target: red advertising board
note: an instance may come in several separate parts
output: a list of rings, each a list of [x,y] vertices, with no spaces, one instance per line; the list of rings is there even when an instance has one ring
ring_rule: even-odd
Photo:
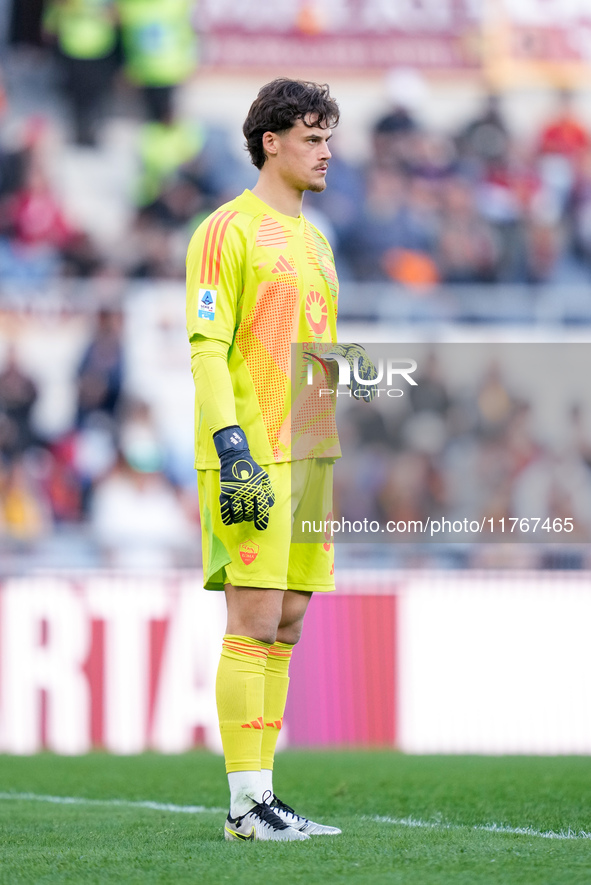
[[[196,25],[202,36],[202,63],[214,67],[255,67],[283,65],[315,67],[377,69],[405,66],[429,69],[471,69],[479,66],[479,24],[472,0],[347,0],[284,0],[277,4],[263,4],[249,0],[239,3],[216,0],[201,0],[196,8]]]
[[[554,64],[587,66],[591,58],[591,7],[586,0],[500,0],[362,0],[283,0],[279,3],[266,4],[251,0],[199,0],[195,8],[195,26],[202,38],[202,65],[209,68],[316,67],[335,69],[382,70],[402,66],[426,70],[486,71],[499,62]]]
[[[54,575],[9,579],[0,583],[0,753],[29,754],[45,749],[64,754],[80,754],[99,747],[118,754],[138,753],[150,749],[173,754],[204,744],[217,751],[220,747],[215,698],[215,679],[225,624],[224,595],[204,592],[198,573],[173,573],[156,577],[99,573],[76,576]],[[284,743],[302,746],[325,745],[393,746],[395,737],[395,596],[368,586],[363,597],[357,596],[358,580],[342,581],[344,593],[318,599],[307,616],[307,635],[293,662],[294,687],[286,713]]]
[[[587,624],[591,621],[590,572],[527,571],[447,572],[366,570],[339,570],[336,594],[317,594],[306,616],[306,628],[292,658],[290,691],[281,738],[283,746],[394,747],[410,753],[591,753],[591,708],[586,701],[591,670]],[[224,594],[204,592],[199,573],[178,572],[145,577],[112,573],[20,577],[0,582],[0,753],[29,754],[45,749],[64,754],[82,754],[96,747],[122,755],[152,750],[173,754],[203,744],[220,751],[214,684],[225,623]]]

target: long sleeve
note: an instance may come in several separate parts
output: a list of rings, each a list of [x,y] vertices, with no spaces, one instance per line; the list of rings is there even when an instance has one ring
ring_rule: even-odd
[[[202,416],[212,434],[225,427],[238,424],[233,387],[227,361],[228,345],[222,342],[197,335],[191,339],[191,366],[195,384],[196,398],[201,410]]]

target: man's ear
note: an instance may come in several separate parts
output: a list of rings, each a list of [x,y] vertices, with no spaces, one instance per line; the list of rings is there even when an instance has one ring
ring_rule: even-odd
[[[274,132],[268,131],[263,134],[262,141],[263,150],[267,156],[272,156],[276,155],[278,147],[278,134]]]

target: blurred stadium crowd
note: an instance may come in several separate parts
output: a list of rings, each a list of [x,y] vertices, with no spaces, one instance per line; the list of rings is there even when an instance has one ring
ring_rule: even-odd
[[[402,103],[391,106],[375,124],[371,133],[372,154],[360,165],[340,157],[337,142],[331,165],[331,186],[324,194],[308,195],[307,206],[332,241],[342,281],[393,282],[423,293],[441,284],[515,283],[520,284],[585,284],[591,279],[591,135],[578,118],[568,91],[557,94],[555,116],[531,139],[513,137],[502,111],[502,100],[494,93],[483,97],[482,111],[454,135],[425,128]],[[69,220],[47,169],[52,131],[52,118],[32,118],[21,128],[20,143],[0,144],[1,258],[4,273],[22,279],[70,276],[93,278],[107,273],[129,278],[183,278],[184,257],[180,246],[203,217],[253,180],[245,159],[229,150],[227,133],[210,131],[203,122],[175,117],[172,94],[167,88],[165,102],[159,94],[156,108],[146,105],[152,116],[141,126],[137,143],[139,172],[129,204],[130,225],[126,233],[126,250],[106,249],[85,229]],[[75,122],[78,142],[92,147],[98,134],[79,134],[80,121]],[[11,98],[4,94],[5,115]]]
[[[255,180],[244,156],[231,149],[231,134],[179,113],[178,91],[199,76],[190,0],[115,0],[81,5],[73,0],[49,0],[42,7],[31,42],[14,38],[0,96],[0,310],[5,319],[31,308],[19,306],[19,292],[42,298],[44,291],[84,280],[95,293],[92,303],[75,307],[83,319],[78,360],[72,370],[71,426],[56,435],[44,431],[34,415],[44,378],[30,376],[16,340],[5,335],[0,355],[0,543],[7,569],[23,561],[28,568],[49,538],[74,536],[79,565],[193,565],[197,556],[197,511],[193,483],[172,466],[149,405],[126,389],[124,292],[131,282],[183,281],[186,244],[200,219]],[[573,95],[557,91],[553,114],[539,130],[518,138],[504,117],[502,96],[483,93],[481,108],[453,133],[426,126],[407,98],[416,86],[409,71],[392,73],[390,102],[370,131],[371,155],[356,163],[341,156],[336,139],[327,193],[305,197],[309,214],[333,244],[341,281],[359,284],[384,283],[419,300],[442,285],[481,285],[514,284],[529,286],[588,284],[591,279],[591,133],[578,115]],[[417,397],[429,396],[428,404],[415,402],[414,430],[432,450],[398,455],[396,439],[410,430],[410,418],[394,430],[381,427],[378,410],[370,421],[360,411],[348,417],[343,433],[357,435],[375,497],[367,502],[352,480],[340,483],[341,507],[389,517],[419,512],[426,498],[438,499],[444,488],[469,489],[460,466],[467,429],[456,433],[454,396],[435,374],[418,388]],[[125,228],[114,237],[97,236],[93,224],[69,217],[60,187],[51,173],[58,153],[92,157],[92,170],[113,161],[101,148],[106,120],[133,118],[134,185],[121,198]],[[527,404],[515,401],[493,370],[485,388],[473,390],[474,402],[486,399],[493,418],[481,411],[471,481],[489,484],[491,513],[513,514],[519,483],[541,454],[526,425]],[[35,76],[22,78],[14,92],[15,74],[26,66],[49,74],[44,110],[23,115],[20,100],[40,85]],[[573,463],[588,485],[591,467],[591,444],[581,432]],[[15,5],[13,30],[28,30]],[[448,546],[438,564],[457,562]],[[479,555],[463,551],[462,565]],[[45,549],[38,562],[51,561]]]
[[[568,372],[564,348],[540,345],[503,345],[480,360],[474,359],[480,345],[429,345],[418,359],[417,383],[403,399],[374,401],[371,408],[350,405],[338,421],[344,459],[336,465],[335,478],[337,517],[353,521],[373,520],[383,528],[389,521],[402,524],[402,532],[373,537],[388,544],[387,558],[401,566],[460,567],[589,568],[590,560],[588,540],[591,535],[591,402],[572,380],[587,373],[582,364]],[[549,372],[539,371],[540,361],[563,366],[564,384],[551,408],[547,409]],[[531,374],[526,384],[516,385],[503,365],[510,357],[515,365],[538,361],[536,381]],[[460,353],[467,379],[445,372],[451,348]],[[447,521],[444,535],[405,529],[418,520],[424,528],[430,520]],[[482,529],[453,534],[449,525],[467,522]],[[363,536],[347,535],[349,543],[373,538],[368,531]],[[447,544],[436,543],[445,536]]]

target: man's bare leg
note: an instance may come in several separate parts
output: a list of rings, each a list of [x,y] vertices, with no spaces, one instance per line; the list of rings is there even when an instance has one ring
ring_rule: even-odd
[[[271,644],[276,640],[277,632],[282,616],[282,611],[284,591],[272,589],[258,589],[246,587],[235,587],[226,583],[225,590],[227,609],[227,620],[226,633],[231,635],[244,636]]]
[[[227,608],[227,625],[226,630],[227,634],[247,636],[271,644],[277,641],[293,645],[297,643],[301,635],[304,616],[312,594],[305,592],[288,590],[260,589],[242,587],[238,588],[226,583],[225,589]]]

